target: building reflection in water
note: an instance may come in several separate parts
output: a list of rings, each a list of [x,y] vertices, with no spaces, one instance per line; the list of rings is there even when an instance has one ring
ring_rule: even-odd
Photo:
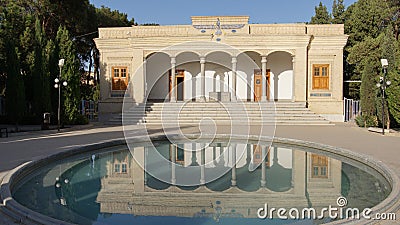
[[[207,146],[203,144],[189,143],[185,144],[161,144],[156,147],[138,147],[133,150],[134,158],[128,150],[106,154],[106,176],[101,178],[101,189],[97,197],[101,213],[128,214],[150,216],[207,217],[211,217],[217,220],[221,217],[235,217],[256,218],[258,209],[266,203],[271,207],[279,208],[283,207],[288,209],[294,207],[300,209],[313,206],[316,210],[331,205],[336,207],[336,199],[341,196],[342,178],[341,170],[342,165],[340,161],[320,155],[299,150],[276,146],[267,146],[252,144],[237,144],[213,143]],[[185,182],[192,183],[194,185],[180,185]],[[217,179],[213,178],[219,173],[223,174]],[[147,173],[145,173],[141,165],[145,165]]]

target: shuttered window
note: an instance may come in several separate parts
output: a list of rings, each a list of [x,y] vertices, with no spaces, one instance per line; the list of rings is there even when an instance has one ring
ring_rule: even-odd
[[[113,67],[112,70],[112,90],[121,90],[123,91],[127,89],[128,83],[128,72],[127,67]]]
[[[328,178],[328,158],[325,156],[318,155],[316,154],[312,154],[311,162],[312,166],[312,178]]]
[[[319,89],[328,90],[329,88],[329,65],[327,64],[320,64],[316,65],[313,65],[313,89]]]

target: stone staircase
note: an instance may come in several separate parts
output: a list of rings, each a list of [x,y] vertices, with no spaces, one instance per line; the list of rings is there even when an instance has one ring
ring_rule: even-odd
[[[304,103],[280,102],[269,102],[260,104],[256,102],[208,102],[204,103],[194,102],[179,102],[175,103],[155,103],[139,104],[120,114],[116,115],[106,123],[110,125],[121,125],[124,119],[124,124],[135,125],[135,124],[158,125],[198,125],[200,121],[212,121],[219,125],[227,125],[231,124],[238,125],[261,125],[270,125],[275,123],[277,125],[332,125],[329,121],[311,111],[305,107]]]

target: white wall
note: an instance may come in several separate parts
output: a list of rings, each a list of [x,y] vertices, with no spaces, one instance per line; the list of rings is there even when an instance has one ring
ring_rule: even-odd
[[[271,147],[270,151],[270,155],[271,161],[270,159],[271,165],[271,166],[273,165],[274,157],[274,151],[277,150],[278,164],[287,169],[292,169],[293,166],[292,150],[290,149],[278,147]]]
[[[146,73],[147,89],[148,99],[163,99],[168,98],[169,87],[168,72],[171,66],[170,61],[171,61],[169,56],[165,54],[161,53],[156,53],[148,58],[147,63]]]

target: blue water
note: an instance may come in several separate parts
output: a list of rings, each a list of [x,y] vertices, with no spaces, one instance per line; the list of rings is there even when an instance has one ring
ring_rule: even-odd
[[[391,190],[387,181],[377,172],[367,167],[354,165],[349,161],[344,162],[333,156],[327,156],[322,153],[309,152],[305,149],[273,146],[269,150],[264,161],[259,163],[267,163],[264,167],[257,163],[259,159],[256,145],[245,145],[242,150],[237,149],[236,185],[232,185],[232,152],[229,148],[211,147],[205,150],[205,157],[213,162],[204,170],[206,175],[222,168],[228,168],[227,172],[218,179],[203,185],[184,186],[173,185],[156,177],[160,174],[167,174],[163,177],[171,180],[171,167],[161,166],[156,170],[143,174],[135,173],[134,159],[126,146],[118,146],[105,152],[84,155],[52,163],[35,171],[21,183],[13,195],[16,200],[26,207],[43,214],[57,219],[78,224],[160,224],[164,225],[173,224],[232,224],[312,224],[332,221],[327,218],[319,221],[305,220],[290,220],[268,219],[264,220],[257,218],[256,210],[267,203],[274,207],[294,208],[336,206],[336,197],[343,196],[347,198],[349,207],[357,207],[361,210],[378,204],[388,196]],[[201,155],[196,156],[190,152],[176,154],[177,159],[182,160],[182,166],[176,170],[177,180],[185,173],[184,168],[196,163],[201,163]],[[154,149],[167,160],[171,160],[170,143],[162,142]],[[201,179],[200,167],[192,171],[188,176],[195,180]],[[262,175],[265,174],[266,186],[261,186]],[[136,174],[143,175],[144,180],[137,179]],[[154,162],[146,158],[146,166]],[[140,187],[145,187],[144,191],[138,191]],[[250,170],[250,164],[257,166]],[[177,188],[178,192],[174,191],[170,188]],[[146,157],[152,156],[146,153]]]

